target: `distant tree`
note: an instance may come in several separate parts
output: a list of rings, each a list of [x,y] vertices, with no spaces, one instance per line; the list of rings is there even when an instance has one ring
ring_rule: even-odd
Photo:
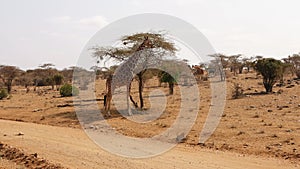
[[[242,66],[243,68],[241,61],[240,63],[239,59],[241,56],[241,54],[236,54],[238,55],[233,55],[228,57],[230,68],[232,73],[233,71],[235,77],[237,73],[237,70],[239,70],[239,73],[242,73]]]
[[[215,73],[218,73],[220,76],[220,80],[223,81],[225,80],[225,73],[224,69],[227,69],[229,65],[228,56],[227,56],[223,54],[218,53],[210,55],[209,56],[214,58],[214,60],[212,60],[210,66],[211,66],[215,69]]]
[[[41,69],[52,69],[55,65],[51,63],[46,63],[39,66]]]
[[[21,72],[17,78],[19,85],[23,86],[28,90],[30,89],[27,87],[33,85],[33,79],[31,71],[24,71],[22,72]]]
[[[2,66],[4,65],[0,66],[0,78],[5,86],[6,86],[8,94],[9,93],[10,93],[12,89],[13,80],[17,77],[20,72],[20,69],[14,66]]]
[[[53,79],[57,89],[59,88],[59,86],[63,83],[63,79],[64,77],[60,74],[55,74],[53,77]]]
[[[290,72],[292,73],[293,76],[296,73],[297,77],[300,78],[300,74],[296,72],[299,72],[300,72],[300,54],[294,54],[291,56],[286,57],[288,58],[284,58],[282,59],[285,63],[290,65],[289,70],[290,68]]]
[[[70,66],[72,67],[66,68],[64,69],[59,72],[62,76],[63,74],[64,80],[66,83],[71,83],[72,81],[74,70],[76,67],[74,66]]]
[[[277,79],[281,77],[283,72],[282,69],[283,69],[283,65],[281,61],[271,58],[263,58],[265,59],[260,59],[255,62],[255,68],[263,77],[263,83],[267,93],[273,92],[272,91],[273,85],[275,84]]]
[[[244,57],[242,60],[242,64],[244,68],[245,66],[247,68],[247,72],[249,72],[251,67],[253,67],[253,60],[254,58],[252,57],[248,58],[248,57]]]
[[[54,67],[55,65],[51,63],[46,63],[39,66],[39,67],[44,70],[43,72],[47,75],[44,77],[46,82],[46,85],[48,85],[52,87],[52,90],[54,90],[55,80],[53,78],[54,74],[58,72],[55,68],[54,70]]]

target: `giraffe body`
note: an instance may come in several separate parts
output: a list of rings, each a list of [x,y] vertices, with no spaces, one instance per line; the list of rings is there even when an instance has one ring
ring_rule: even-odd
[[[112,99],[112,95],[117,87],[126,86],[126,99],[127,103],[128,115],[132,116],[132,112],[131,110],[129,101],[130,97],[130,92],[132,79],[133,79],[135,74],[139,72],[138,68],[137,70],[137,65],[142,63],[145,58],[147,56],[143,54],[143,50],[147,48],[153,48],[153,46],[147,36],[145,39],[143,42],[139,47],[136,52],[134,52],[132,56],[128,58],[128,60],[121,64],[116,70],[114,74],[114,75],[107,79],[106,84],[107,91],[106,100],[105,110],[108,111],[109,116],[110,114],[110,103]]]

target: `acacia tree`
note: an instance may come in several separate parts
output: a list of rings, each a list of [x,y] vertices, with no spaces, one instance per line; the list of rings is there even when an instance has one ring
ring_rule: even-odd
[[[278,60],[271,58],[263,58],[265,59],[260,59],[255,62],[255,68],[263,77],[263,83],[267,93],[273,92],[272,91],[273,85],[275,84],[277,79],[281,77],[283,72],[282,73],[283,66],[282,62],[279,60]]]
[[[29,70],[30,71],[26,71],[20,72],[20,73],[17,79],[19,83],[19,85],[24,86],[27,90],[28,92],[29,90],[28,86],[31,86],[33,83],[33,79],[31,71]]]
[[[293,76],[296,72],[297,77],[300,78],[300,54],[294,54],[291,56],[286,57],[288,58],[284,58],[282,59],[285,63],[290,65],[290,67],[289,67],[292,74]]]
[[[93,56],[97,57],[101,60],[108,61],[106,60],[113,59],[116,61],[121,62],[126,61],[129,57],[140,49],[141,45],[147,40],[150,45],[144,47],[143,50],[151,50],[152,56],[157,58],[158,60],[164,56],[164,55],[169,54],[174,55],[177,50],[174,44],[165,38],[165,34],[161,33],[152,33],[146,32],[148,33],[138,33],[131,35],[125,36],[120,39],[121,43],[120,47],[116,48],[110,47],[96,47],[92,48],[93,52]],[[140,72],[136,74],[138,81],[139,86],[139,90],[140,108],[143,108],[144,104],[142,95],[143,91],[144,75],[147,69],[147,64],[145,63],[143,68]]]
[[[12,89],[12,85],[13,81],[18,75],[20,71],[20,69],[14,66],[2,66],[4,65],[0,66],[0,78],[5,86],[6,86],[8,94],[9,93],[10,93]]]
[[[56,74],[53,76],[53,80],[56,86],[56,89],[59,89],[60,87],[61,84],[62,86],[63,80],[64,77],[60,74]]]
[[[220,53],[216,53],[216,54],[209,55],[209,56],[214,58],[215,59],[211,61],[211,64],[214,69],[216,69],[215,71],[219,73],[220,75],[220,80],[223,81],[225,80],[225,74],[224,69],[227,69],[229,65],[228,57],[229,59],[229,57],[225,55]]]
[[[250,68],[253,67],[253,60],[254,58],[252,57],[248,58],[248,57],[244,57],[242,60],[242,65],[246,67],[247,69],[248,74],[250,72]]]
[[[243,65],[242,64],[239,60],[239,59],[241,55],[242,54],[236,54],[238,55],[233,55],[228,57],[229,62],[231,71],[232,73],[233,71],[235,77],[237,73],[237,70],[239,70],[239,73],[242,73],[242,69]]]
[[[54,89],[55,81],[53,77],[54,75],[57,71],[57,70],[53,68],[55,65],[51,63],[46,63],[39,66],[39,67],[44,70],[44,71],[47,75],[46,82],[48,85],[51,85],[53,91]]]

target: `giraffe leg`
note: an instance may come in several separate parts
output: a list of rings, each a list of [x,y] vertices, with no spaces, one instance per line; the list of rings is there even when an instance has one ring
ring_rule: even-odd
[[[128,114],[130,117],[132,114],[129,101],[130,93],[130,83],[127,87],[127,93],[126,91],[127,95],[126,93],[127,104]]]
[[[107,102],[107,108],[108,112],[107,110],[108,116],[111,116],[110,109],[111,102],[112,98],[112,95],[109,95]]]
[[[103,109],[106,110],[107,96],[107,94],[105,94],[103,99],[104,101],[103,105]]]

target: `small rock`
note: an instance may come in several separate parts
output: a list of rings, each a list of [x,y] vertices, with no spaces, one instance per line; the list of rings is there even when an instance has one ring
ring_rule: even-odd
[[[33,157],[37,158],[38,154],[36,153],[30,155],[34,156]]]
[[[23,136],[25,134],[21,132],[20,132],[15,135],[17,136]]]
[[[45,117],[43,115],[40,120],[45,120]]]
[[[199,146],[204,147],[205,147],[205,143],[198,143]]]
[[[293,85],[286,86],[286,88],[292,88],[296,85],[291,84]]]
[[[270,137],[275,138],[279,137],[275,134],[274,134]]]
[[[281,89],[277,91],[278,94],[282,94],[283,92],[283,90]]]
[[[262,130],[258,131],[257,130],[256,134],[262,134],[266,133]]]
[[[273,112],[273,110],[269,110],[271,109],[267,110],[269,112]]]
[[[242,131],[239,131],[237,134],[238,136],[246,133]]]
[[[292,130],[291,129],[287,129],[287,130],[284,131],[286,132],[292,132]]]
[[[34,109],[33,112],[37,112],[42,111],[42,109]]]

